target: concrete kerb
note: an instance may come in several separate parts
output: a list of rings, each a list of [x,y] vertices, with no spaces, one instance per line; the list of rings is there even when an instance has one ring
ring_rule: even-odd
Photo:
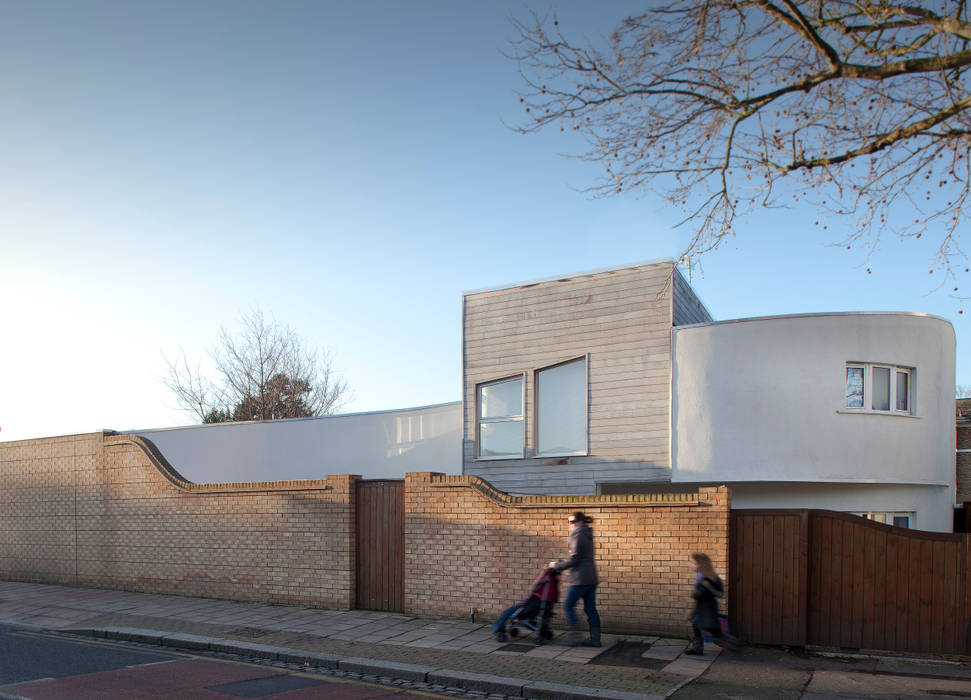
[[[352,657],[340,659],[338,663],[338,669],[350,671],[411,681],[430,682],[429,676],[439,670],[437,668],[397,662]]]
[[[631,692],[557,684],[388,661],[308,652],[282,647],[189,634],[161,634],[155,631],[136,628],[106,627],[102,629],[72,629],[61,632],[67,634],[141,643],[191,651],[206,651],[235,654],[271,660],[303,664],[329,670],[340,670],[368,674],[401,680],[424,682],[467,690],[546,700],[583,700],[589,698],[602,698],[606,700],[662,700],[664,695]],[[24,700],[20,696],[0,694],[0,700]]]
[[[543,682],[535,682],[523,687],[523,697],[548,700],[586,700],[590,698],[603,698],[607,700],[663,700],[665,695],[639,693],[604,689],[587,688]]]

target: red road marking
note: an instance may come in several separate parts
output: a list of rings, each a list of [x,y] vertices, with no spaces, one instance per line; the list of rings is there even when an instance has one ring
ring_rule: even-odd
[[[34,700],[158,700],[185,699],[232,700],[235,696],[209,689],[209,687],[270,676],[282,675],[285,671],[204,660],[180,660],[170,662],[154,663],[122,669],[4,686],[0,690]],[[376,700],[382,698],[427,698],[428,696],[399,690],[348,683],[320,677],[324,685],[262,696],[262,700]]]

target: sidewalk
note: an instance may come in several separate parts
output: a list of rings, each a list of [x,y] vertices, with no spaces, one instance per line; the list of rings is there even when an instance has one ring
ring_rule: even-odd
[[[603,648],[562,646],[554,642],[537,647],[530,643],[500,644],[493,639],[489,624],[412,617],[403,614],[360,611],[335,611],[84,588],[0,581],[0,624],[89,635],[201,651],[220,652],[290,662],[512,697],[580,699],[593,697],[620,700],[655,700],[668,696],[706,671],[717,655],[717,649],[707,650],[704,657],[682,657],[686,639],[603,635]],[[635,665],[603,665],[604,659]]]
[[[718,649],[709,644],[703,657],[682,656],[686,639],[604,635],[602,648],[572,647],[552,643],[537,647],[529,643],[500,644],[493,639],[489,624],[363,611],[335,611],[95,589],[0,581],[0,625],[48,630],[304,665],[386,683],[391,679],[412,689],[468,693],[467,697],[653,700],[673,696],[674,700],[756,698],[816,700],[823,698],[971,698],[971,664],[964,660],[869,655],[796,653],[776,648],[750,647],[737,654],[717,654]]]

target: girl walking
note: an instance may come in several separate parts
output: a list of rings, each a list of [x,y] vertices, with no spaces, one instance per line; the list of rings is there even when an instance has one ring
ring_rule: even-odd
[[[734,637],[722,632],[718,609],[718,599],[724,597],[724,584],[715,571],[710,558],[705,553],[695,553],[691,555],[692,568],[696,573],[691,597],[695,600],[695,608],[690,620],[692,624],[692,640],[684,653],[688,655],[702,655],[704,648],[703,632],[708,633],[718,645],[731,650],[737,649],[738,644]]]

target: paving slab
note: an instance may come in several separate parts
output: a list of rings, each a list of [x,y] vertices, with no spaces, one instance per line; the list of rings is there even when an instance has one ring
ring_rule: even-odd
[[[971,697],[971,680],[950,680],[921,676],[907,676],[881,675],[831,671],[819,671],[814,674],[803,696],[808,699],[821,698],[830,698],[835,695],[874,698],[893,698],[931,696],[942,697]]]
[[[659,645],[655,642],[650,648],[646,650],[641,654],[642,658],[655,660],[672,661],[677,658],[682,654],[684,645],[678,647],[669,645]]]

